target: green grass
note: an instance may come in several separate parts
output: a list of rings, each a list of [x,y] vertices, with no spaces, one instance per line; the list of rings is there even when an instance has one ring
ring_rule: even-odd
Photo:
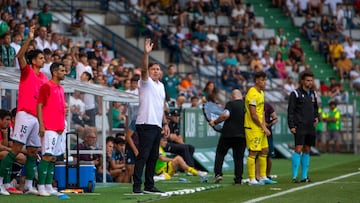
[[[273,173],[278,175],[277,181],[280,182],[276,185],[254,186],[242,185],[238,186],[232,185],[233,171],[228,171],[224,174],[224,178],[220,185],[220,188],[213,189],[186,195],[167,197],[167,198],[154,195],[129,195],[133,187],[129,184],[98,184],[93,194],[70,194],[71,199],[65,200],[61,200],[54,197],[39,197],[28,195],[22,195],[0,196],[0,203],[22,202],[31,203],[45,202],[50,203],[57,202],[90,203],[92,202],[108,203],[146,202],[170,202],[174,203],[179,202],[185,203],[196,202],[204,202],[209,203],[214,202],[218,203],[227,202],[242,202],[263,196],[274,194],[294,188],[303,186],[308,184],[291,184],[291,161],[284,159],[275,159],[273,163]],[[262,202],[298,202],[302,201],[307,202],[359,202],[358,191],[360,187],[360,174],[354,176],[319,185],[270,199],[265,200]],[[350,173],[357,172],[360,165],[360,156],[348,154],[324,154],[324,155],[312,157],[309,176],[315,183]],[[212,186],[212,177],[209,178],[209,183],[200,183],[198,177],[187,176],[180,174],[168,181],[156,182],[156,186],[163,191],[171,191],[183,189],[191,189],[202,186]],[[185,178],[190,182],[184,183],[178,182],[178,178]],[[244,169],[244,178],[248,174]]]

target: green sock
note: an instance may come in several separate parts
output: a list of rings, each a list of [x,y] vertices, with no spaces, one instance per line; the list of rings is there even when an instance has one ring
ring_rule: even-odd
[[[26,156],[26,161],[24,166],[26,173],[26,180],[33,180],[35,177],[36,159],[36,157],[31,156],[27,155]]]
[[[44,160],[41,160],[38,166],[38,184],[41,185],[45,185],[45,183],[47,176],[47,172],[49,164],[49,162]]]
[[[16,155],[11,152],[10,151],[2,161],[0,167],[0,177],[3,177],[4,179],[4,183],[6,183],[5,180],[11,177],[7,177],[10,175],[12,170],[12,166],[15,160]]]
[[[45,184],[49,184],[52,185],[53,178],[54,174],[54,170],[55,164],[54,162],[49,162],[49,164],[47,170],[47,175],[46,179]]]

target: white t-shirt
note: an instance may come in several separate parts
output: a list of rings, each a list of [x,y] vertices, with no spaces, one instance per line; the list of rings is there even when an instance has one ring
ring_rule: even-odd
[[[18,54],[19,51],[21,47],[20,45],[13,42],[9,45],[15,49],[16,54]],[[15,67],[18,69],[20,69],[19,63],[17,57],[16,57],[15,61],[16,59],[15,65],[16,63]]]
[[[149,76],[148,79],[144,81],[145,80],[139,80],[138,84],[139,94],[139,106],[138,115],[136,120],[136,124],[145,124],[156,125],[162,128],[162,120],[164,112],[165,92],[164,84],[159,81],[155,82]]]
[[[356,72],[358,71],[351,70],[349,74],[351,79],[352,78],[354,77],[355,79],[352,80],[352,84],[360,84],[360,73]]]
[[[76,80],[80,80],[80,78],[83,72],[85,72],[85,71],[90,73],[93,78],[93,74],[91,66],[88,65],[86,66],[80,62],[78,62],[78,64],[76,66]]]
[[[44,63],[43,68],[40,69],[41,72],[45,74],[48,78],[50,80],[52,77],[50,69],[50,67],[52,64],[52,62],[48,63]]]
[[[42,52],[45,48],[49,48],[51,51],[51,47],[48,41],[47,40],[43,40],[39,37],[36,37],[35,39],[37,43],[36,45],[37,49],[42,50]]]
[[[345,44],[344,51],[346,52],[347,56],[347,58],[354,59],[355,57],[355,51],[360,49],[358,47],[358,46],[354,44],[351,46],[350,47],[348,43],[346,46]]]
[[[138,88],[137,88],[133,90],[127,89],[129,90],[125,90],[125,92],[137,95],[139,95],[139,93]]]
[[[263,52],[265,49],[264,45],[260,44],[261,45],[257,45],[255,42],[253,45],[252,43],[251,50],[256,53],[257,53],[260,58],[264,57],[263,56]]]

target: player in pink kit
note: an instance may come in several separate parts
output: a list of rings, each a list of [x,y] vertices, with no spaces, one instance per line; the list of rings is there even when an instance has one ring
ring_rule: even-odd
[[[57,196],[64,195],[53,188],[52,185],[56,156],[64,154],[65,150],[64,145],[65,138],[63,132],[65,129],[65,97],[64,90],[60,83],[61,80],[64,80],[66,74],[64,65],[62,63],[54,62],[49,68],[53,78],[43,85],[41,87],[37,107],[37,115],[39,123],[39,134],[41,138],[41,144],[43,157],[38,166],[38,191],[40,196],[44,196],[55,195]]]
[[[27,64],[25,57],[24,57],[30,42],[34,37],[34,32],[35,26],[31,26],[28,38],[19,51],[18,58],[21,72],[18,95],[18,110],[15,123],[14,132],[11,136],[11,138],[14,142],[11,150],[8,154],[2,161],[0,167],[0,194],[5,195],[9,195],[9,192],[5,188],[3,183],[7,183],[16,156],[22,149],[25,144],[26,146],[27,152],[25,165],[26,175],[25,187],[26,193],[37,194],[37,190],[32,185],[35,174],[35,166],[38,148],[41,146],[39,134],[39,124],[37,118],[37,113],[36,109],[39,92],[41,86],[48,81],[47,76],[40,72],[41,67],[42,68],[45,61],[43,52],[39,50],[32,50],[27,53],[27,58],[31,65]]]

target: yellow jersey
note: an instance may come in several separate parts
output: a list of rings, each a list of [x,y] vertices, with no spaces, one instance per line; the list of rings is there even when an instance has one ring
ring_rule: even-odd
[[[251,87],[248,91],[245,98],[245,107],[246,111],[245,115],[244,126],[247,130],[248,129],[259,131],[262,131],[262,128],[253,122],[250,112],[250,106],[255,106],[256,108],[256,113],[261,123],[262,121],[263,123],[264,109],[264,92],[262,91],[259,92],[255,87]]]

